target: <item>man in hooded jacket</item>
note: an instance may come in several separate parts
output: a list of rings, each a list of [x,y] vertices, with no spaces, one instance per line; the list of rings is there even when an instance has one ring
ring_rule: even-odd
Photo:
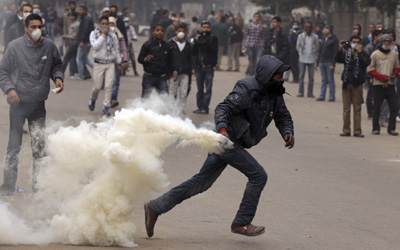
[[[261,226],[255,226],[251,223],[255,215],[261,193],[267,181],[267,174],[264,169],[246,150],[259,143],[267,134],[266,129],[273,119],[279,131],[286,143],[284,147],[292,148],[295,142],[293,124],[291,116],[285,105],[283,97],[285,90],[283,86],[283,73],[291,68],[275,57],[266,55],[259,60],[255,75],[247,77],[238,81],[233,90],[215,109],[215,120],[217,131],[234,142],[234,148],[219,154],[209,154],[200,172],[185,182],[177,186],[158,198],[145,204],[145,223],[148,236],[152,238],[156,221],[159,215],[167,212],[184,200],[208,190],[228,164],[245,174],[248,180],[242,201],[236,216],[231,226],[231,232],[248,236],[256,236],[265,232],[265,228]]]

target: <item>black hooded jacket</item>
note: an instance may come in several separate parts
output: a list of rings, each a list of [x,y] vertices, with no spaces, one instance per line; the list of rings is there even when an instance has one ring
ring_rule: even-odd
[[[225,127],[232,141],[240,143],[244,148],[250,148],[260,142],[267,134],[267,128],[273,119],[275,124],[283,138],[285,134],[294,134],[293,122],[290,114],[286,107],[283,96],[268,91],[272,84],[277,84],[270,80],[276,71],[283,63],[275,57],[267,55],[261,58],[257,65],[256,75],[239,80],[234,87],[232,92],[216,107],[215,114],[215,121],[218,131]]]

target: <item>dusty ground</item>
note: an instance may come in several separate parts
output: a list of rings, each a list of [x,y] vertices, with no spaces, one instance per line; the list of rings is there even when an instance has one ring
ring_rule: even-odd
[[[266,233],[260,237],[248,238],[230,233],[230,225],[237,209],[246,183],[246,178],[234,169],[228,167],[209,191],[186,201],[168,213],[160,217],[155,228],[155,237],[148,239],[145,232],[142,206],[138,206],[131,218],[137,226],[135,241],[141,249],[271,249],[400,249],[400,210],[399,189],[400,167],[399,146],[400,138],[387,135],[384,128],[379,136],[371,135],[372,121],[368,120],[363,106],[362,126],[365,138],[341,138],[342,112],[340,75],[342,67],[338,66],[336,72],[337,102],[318,102],[310,98],[296,98],[298,84],[285,83],[287,90],[292,96],[285,97],[295,123],[296,145],[293,150],[285,150],[284,143],[272,123],[269,129],[269,136],[249,151],[264,166],[270,178],[261,198],[254,224],[266,226]],[[47,102],[48,120],[62,120],[78,116],[82,119],[95,120],[102,116],[99,108],[93,114],[86,108],[92,81],[71,81],[67,75],[65,92],[58,96],[51,94]],[[171,147],[164,153],[165,169],[173,187],[195,174],[200,168],[207,154],[195,147],[182,148]],[[243,77],[247,59],[241,58],[241,73],[216,72],[211,106],[212,110],[226,95],[237,80]],[[30,184],[30,151],[29,136],[24,136],[23,148],[19,170],[18,186],[28,188]],[[122,78],[120,96],[123,105],[125,100],[141,96],[141,77],[133,77],[130,71],[128,76]],[[0,154],[3,163],[8,139],[8,108],[3,95],[0,102],[0,113],[4,116],[0,121]],[[196,115],[191,112],[195,109],[195,96],[196,88],[194,83],[185,111],[197,126],[213,119],[213,111],[208,115]],[[3,246],[0,250],[51,249],[70,250],[91,249],[101,249],[96,247],[58,245],[36,246]],[[0,197],[18,206],[23,206],[23,197],[18,195],[12,198]],[[320,88],[320,73],[316,71],[314,94],[317,98]],[[222,69],[226,69],[227,58],[223,57]],[[136,56],[143,40],[136,43]],[[143,73],[140,64],[138,72]],[[1,165],[0,179],[3,174]]]

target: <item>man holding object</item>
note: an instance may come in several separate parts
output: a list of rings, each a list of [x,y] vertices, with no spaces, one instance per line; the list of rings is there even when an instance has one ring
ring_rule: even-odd
[[[152,237],[154,233],[154,227],[158,216],[169,211],[184,200],[207,190],[219,176],[228,164],[245,174],[248,180],[242,201],[236,216],[231,226],[231,232],[248,236],[255,236],[263,234],[266,229],[262,226],[255,226],[251,223],[255,215],[261,193],[267,181],[267,174],[264,169],[246,150],[259,143],[267,134],[266,130],[269,124],[274,120],[277,128],[285,141],[285,147],[293,148],[295,142],[293,124],[291,116],[285,105],[283,97],[285,90],[283,86],[283,73],[290,69],[290,65],[285,65],[275,57],[266,55],[259,60],[256,71],[256,75],[250,76],[238,81],[233,90],[215,109],[215,120],[217,131],[234,142],[234,149],[228,150],[221,154],[209,154],[200,172],[185,182],[172,189],[160,197],[145,204],[145,223],[148,236]]]
[[[10,42],[2,60],[0,64],[0,86],[4,93],[8,96],[7,100],[10,105],[10,130],[4,174],[4,180],[3,184],[0,188],[0,193],[8,195],[14,193],[17,178],[18,164],[18,157],[21,147],[22,142],[23,126],[27,118],[29,129],[33,154],[33,190],[36,191],[36,177],[40,167],[39,160],[45,156],[44,149],[45,140],[44,135],[44,131],[46,120],[45,100],[47,100],[50,88],[49,79],[54,81],[59,93],[63,91],[64,86],[63,81],[64,76],[61,69],[62,63],[57,47],[51,40],[41,36],[43,26],[41,17],[36,14],[30,14],[25,21],[25,30],[26,34],[22,37]]]

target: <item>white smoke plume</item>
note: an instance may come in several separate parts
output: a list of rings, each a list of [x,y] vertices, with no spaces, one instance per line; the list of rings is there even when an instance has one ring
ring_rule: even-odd
[[[66,244],[82,245],[134,247],[135,224],[129,218],[133,211],[134,204],[139,204],[153,197],[153,193],[159,193],[168,186],[168,179],[163,170],[162,154],[167,147],[176,143],[180,146],[198,145],[205,151],[219,153],[223,151],[221,145],[227,142],[226,138],[207,129],[197,129],[189,119],[184,120],[167,114],[174,105],[163,97],[151,96],[148,101],[138,100],[132,102],[128,108],[116,113],[114,119],[106,119],[97,123],[90,123],[83,121],[78,126],[61,127],[48,136],[46,165],[40,173],[38,182],[39,192],[35,195],[38,202],[48,203],[46,208],[54,210],[53,216],[48,217],[47,225],[41,233],[47,233],[48,238],[39,237],[30,239],[21,239],[32,230],[24,221],[11,214],[5,206],[0,203],[0,244],[39,244],[55,242]],[[12,237],[3,238],[2,233],[10,228],[20,231]],[[11,221],[8,225],[2,221]]]

